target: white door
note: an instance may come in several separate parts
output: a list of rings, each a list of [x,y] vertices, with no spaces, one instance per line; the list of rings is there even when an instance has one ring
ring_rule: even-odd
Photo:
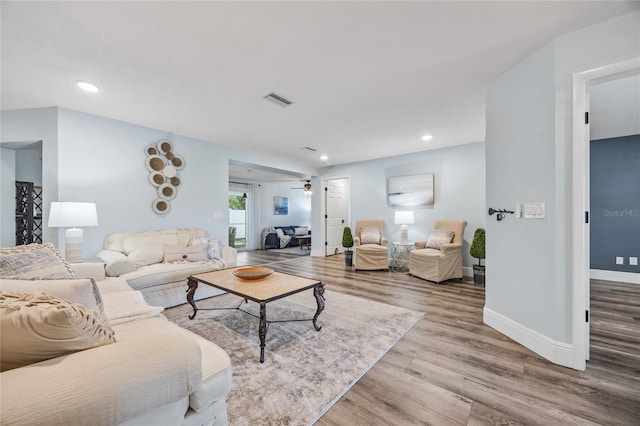
[[[343,180],[329,180],[327,184],[325,192],[326,220],[326,246],[325,256],[328,256],[343,252],[342,241],[342,237],[343,229],[345,225],[346,207],[344,184]]]

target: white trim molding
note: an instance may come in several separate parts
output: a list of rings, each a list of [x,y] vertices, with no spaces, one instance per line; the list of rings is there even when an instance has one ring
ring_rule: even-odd
[[[640,284],[640,274],[638,273],[615,271],[592,269],[590,271],[590,278],[593,279],[611,281],[628,283],[633,284]]]
[[[483,319],[484,323],[517,342],[554,363],[567,367],[574,368],[574,347],[572,344],[556,341],[538,332],[520,324],[486,307],[483,309]]]
[[[473,268],[471,267],[463,266],[462,271],[464,277],[473,277]]]

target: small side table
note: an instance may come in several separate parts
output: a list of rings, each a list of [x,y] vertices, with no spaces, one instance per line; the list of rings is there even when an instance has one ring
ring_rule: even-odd
[[[409,268],[409,263],[410,253],[415,247],[415,242],[408,242],[404,243],[400,242],[392,242],[392,253],[391,251],[392,258],[390,268],[393,272],[408,272]]]

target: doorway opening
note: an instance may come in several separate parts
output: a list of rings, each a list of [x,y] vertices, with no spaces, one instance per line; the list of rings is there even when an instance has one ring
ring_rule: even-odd
[[[236,248],[236,250],[241,251],[246,250],[247,244],[247,202],[248,196],[246,192],[233,191],[229,191],[228,199],[229,219],[229,246]]]
[[[589,358],[590,338],[589,312],[590,308],[590,238],[589,231],[590,201],[590,128],[587,120],[589,109],[589,86],[598,82],[613,80],[640,72],[640,58],[635,58],[630,60],[575,74],[573,81],[573,185],[572,189],[573,197],[572,209],[574,213],[572,222],[573,236],[572,247],[573,253],[572,272],[573,278],[572,315],[573,367],[583,371],[586,367],[586,362]]]

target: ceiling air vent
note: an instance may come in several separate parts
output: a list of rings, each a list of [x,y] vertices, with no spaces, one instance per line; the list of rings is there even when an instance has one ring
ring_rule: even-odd
[[[269,100],[281,106],[285,107],[291,105],[293,102],[281,96],[274,93],[267,94],[264,98]]]
[[[301,149],[310,151],[315,152],[318,150],[310,147],[305,147],[307,146],[301,148]]]

